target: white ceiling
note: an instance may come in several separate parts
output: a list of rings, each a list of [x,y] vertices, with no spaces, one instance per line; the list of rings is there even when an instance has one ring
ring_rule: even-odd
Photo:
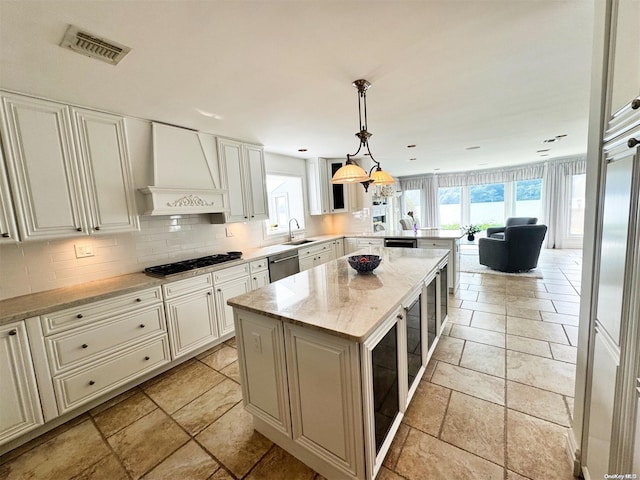
[[[593,14],[592,0],[414,0],[376,1],[330,0],[194,1],[119,0],[67,1],[0,0],[0,87],[193,128],[264,145],[267,151],[305,158],[315,156],[342,157],[357,150],[358,104],[352,81],[363,77],[372,83],[367,99],[371,151],[384,168],[395,176],[431,172],[489,168],[586,153]],[[97,35],[133,48],[130,54],[116,67],[58,47],[68,25],[72,23]],[[542,143],[559,135],[568,135],[552,143]],[[198,110],[215,114],[218,118],[203,116]],[[546,158],[536,151],[550,148]]]

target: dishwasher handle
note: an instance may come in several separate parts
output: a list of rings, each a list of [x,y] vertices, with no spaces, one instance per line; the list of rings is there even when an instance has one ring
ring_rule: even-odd
[[[298,255],[294,255],[283,258],[279,258],[275,260],[271,260],[270,263],[273,264],[281,263],[282,262],[293,259],[297,259],[298,257]]]

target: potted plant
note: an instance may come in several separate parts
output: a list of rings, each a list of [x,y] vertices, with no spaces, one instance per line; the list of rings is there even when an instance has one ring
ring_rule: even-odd
[[[467,226],[463,226],[464,233],[467,235],[467,240],[470,241],[474,241],[475,239],[475,234],[481,231],[482,229],[477,225],[476,225],[471,224]]]

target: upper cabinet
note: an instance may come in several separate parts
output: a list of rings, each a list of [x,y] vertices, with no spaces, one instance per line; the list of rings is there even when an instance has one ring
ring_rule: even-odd
[[[11,199],[1,147],[0,150],[0,244],[5,243],[12,243],[19,240],[17,227],[15,220],[13,205]]]
[[[638,23],[640,16],[640,2],[632,0],[615,0],[612,5],[611,39],[609,49],[609,79],[608,104],[609,120],[604,140],[608,141],[623,132],[640,125],[640,29]]]
[[[0,127],[21,240],[35,240],[86,234],[125,232],[139,229],[133,194],[133,183],[126,136],[124,118],[114,115],[72,107],[54,102],[2,92],[2,115]]]
[[[308,193],[309,211],[310,215],[318,215],[334,213],[342,213],[350,211],[350,201],[349,197],[350,189],[348,185],[344,184],[331,184],[330,181],[336,171],[346,163],[339,159],[312,158],[307,160]]]
[[[263,149],[259,146],[244,144],[230,139],[218,138],[218,152],[222,174],[223,186],[228,191],[229,209],[225,219],[226,222],[239,222],[268,219],[268,207],[266,183],[266,178]]]
[[[224,212],[227,208],[225,204],[225,192],[221,181],[215,136],[192,130],[153,122],[153,185],[140,189],[146,196],[145,215],[160,215],[214,213]]]

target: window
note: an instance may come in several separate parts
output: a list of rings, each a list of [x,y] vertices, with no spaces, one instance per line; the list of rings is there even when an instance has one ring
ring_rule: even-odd
[[[585,207],[585,196],[586,174],[580,174],[576,175],[572,175],[570,187],[571,188],[570,197],[569,226],[569,236],[582,236],[584,232],[583,228]]]
[[[516,181],[515,204],[514,214],[518,217],[540,217],[541,201],[542,179],[533,179],[535,180]]]
[[[505,211],[505,194],[504,196],[505,187],[504,183],[498,183],[494,184],[474,185],[469,187],[470,209],[469,215],[471,224],[480,225],[484,229],[488,226],[497,226],[504,225]]]
[[[438,189],[438,203],[440,222],[440,229],[455,230],[459,229],[462,223],[462,212],[461,191],[461,187],[444,187]]]
[[[420,221],[422,217],[421,212],[421,190],[408,190],[404,192],[404,210],[401,215],[401,218],[407,216],[407,212],[411,211],[414,213],[414,217]]]
[[[289,222],[291,218],[295,218],[300,226],[300,230],[304,230],[305,226],[304,221],[305,217],[302,178],[297,176],[271,174],[267,174],[266,179],[269,208],[269,219],[265,221],[267,235],[276,235],[287,234],[289,230]]]

